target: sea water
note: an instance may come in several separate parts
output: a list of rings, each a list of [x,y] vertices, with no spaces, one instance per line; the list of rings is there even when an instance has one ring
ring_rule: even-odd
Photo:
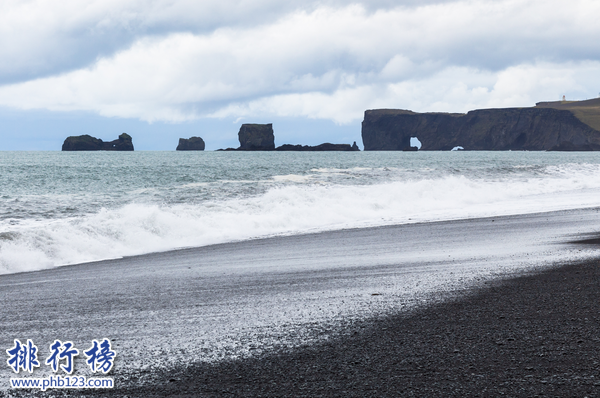
[[[56,152],[0,152],[0,273],[13,273],[139,254],[264,237],[360,227],[528,213],[600,206],[600,152],[458,152]]]

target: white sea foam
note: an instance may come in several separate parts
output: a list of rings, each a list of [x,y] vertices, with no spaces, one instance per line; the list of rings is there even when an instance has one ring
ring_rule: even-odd
[[[291,174],[289,175],[282,175],[274,176],[271,178],[275,181],[280,182],[290,181],[288,182],[304,182],[309,180],[313,177],[310,175],[299,175]]]
[[[110,209],[101,209],[95,213],[60,219],[30,219],[17,223],[4,222],[0,227],[0,273],[11,273],[185,247],[198,246],[283,234],[289,234],[357,227],[527,213],[600,206],[600,178],[597,165],[575,165],[546,167],[542,176],[523,178],[468,178],[461,175],[427,179],[416,179],[367,185],[310,184],[307,179],[292,179],[296,182],[308,182],[274,187],[254,196],[207,201],[196,204],[163,204],[133,203]]]

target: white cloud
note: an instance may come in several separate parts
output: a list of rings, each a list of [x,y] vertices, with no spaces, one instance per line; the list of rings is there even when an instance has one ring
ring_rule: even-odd
[[[0,105],[23,109],[46,109],[56,111],[87,110],[106,116],[139,118],[148,121],[180,121],[203,117],[270,115],[331,119],[339,123],[347,123],[361,118],[365,109],[382,107],[411,109],[419,111],[460,111],[489,106],[529,106],[538,100],[555,99],[562,93],[577,96],[586,96],[599,91],[600,48],[596,43],[600,28],[595,19],[600,13],[600,3],[593,1],[468,1],[369,10],[360,5],[312,7],[306,10],[296,7],[287,13],[278,7],[275,20],[261,19],[255,26],[242,18],[242,13],[264,9],[276,10],[270,2],[251,3],[237,0],[239,16],[214,30],[145,34],[134,38],[128,46],[81,68],[0,87]],[[131,0],[127,2],[87,2],[88,8],[69,3],[64,7],[77,10],[66,24],[70,33],[78,26],[89,31],[144,26],[167,26],[180,18],[183,26],[219,25],[226,2],[152,2]],[[57,28],[43,26],[24,41]],[[207,11],[214,17],[183,16]],[[38,0],[38,4],[43,10],[48,3]]]
[[[538,101],[559,100],[561,96],[566,94],[569,98],[586,99],[596,95],[588,86],[600,87],[600,61],[560,64],[546,63],[518,65],[499,72],[482,71],[461,67],[448,67],[425,79],[409,80],[396,83],[371,84],[340,89],[328,94],[317,92],[288,94],[265,97],[247,102],[231,104],[214,113],[213,117],[246,116],[268,114],[279,116],[300,116],[311,118],[329,119],[341,124],[349,123],[361,119],[365,109],[390,108],[410,109],[414,111],[425,112],[437,111],[462,113],[479,108],[520,107],[532,106]]]

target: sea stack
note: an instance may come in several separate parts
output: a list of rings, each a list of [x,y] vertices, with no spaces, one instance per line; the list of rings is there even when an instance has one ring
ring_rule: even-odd
[[[274,133],[272,124],[243,124],[240,129],[238,136],[240,144],[240,148],[235,148],[219,149],[222,151],[360,151],[355,141],[352,145],[346,144],[339,144],[325,143],[315,146],[285,144],[275,148],[274,141]]]
[[[385,109],[367,110],[362,125],[362,136],[365,151],[376,150],[411,150],[410,139],[415,136],[422,144],[420,150],[451,150],[456,147],[462,147],[466,150],[524,150],[583,151],[600,150],[600,99],[583,101],[538,103],[535,107],[473,110],[465,114],[449,113],[418,113],[407,110]]]
[[[181,138],[180,137],[178,145],[176,149],[178,151],[204,151],[205,147],[205,143],[201,137],[190,137],[189,139]]]
[[[274,134],[272,124],[242,124],[238,134],[240,146],[237,150],[254,151],[271,151],[275,149],[274,138]]]
[[[73,136],[66,138],[62,146],[62,151],[134,151],[134,147],[132,141],[132,137],[126,133],[122,133],[117,140],[107,142],[89,135]]]

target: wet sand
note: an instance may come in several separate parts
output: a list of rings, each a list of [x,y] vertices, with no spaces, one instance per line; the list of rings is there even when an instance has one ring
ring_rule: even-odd
[[[500,396],[523,397],[545,396],[564,397],[592,397],[600,395],[600,260],[569,264],[536,275],[525,276],[497,283],[465,298],[434,306],[403,316],[392,316],[357,322],[346,328],[344,335],[327,342],[292,350],[284,350],[257,358],[175,369],[163,375],[164,384],[119,390],[127,396],[277,397],[465,397],[495,397]]]
[[[9,349],[14,338],[34,340],[44,358],[53,339],[72,340],[79,349],[89,347],[91,339],[110,338],[118,354],[112,373],[117,387],[112,390],[51,391],[51,394],[118,396],[494,396],[503,392],[509,396],[557,395],[595,395],[600,338],[598,332],[598,283],[596,234],[600,220],[598,209],[361,229],[248,241],[64,267],[44,271],[0,276],[0,294],[5,305],[0,311],[0,344]],[[74,373],[89,376],[83,357],[77,359]],[[0,374],[6,390],[11,370],[6,366]],[[50,373],[40,368],[33,376],[42,377]],[[11,395],[19,391],[3,390],[0,394]],[[34,391],[20,391],[25,397]]]

